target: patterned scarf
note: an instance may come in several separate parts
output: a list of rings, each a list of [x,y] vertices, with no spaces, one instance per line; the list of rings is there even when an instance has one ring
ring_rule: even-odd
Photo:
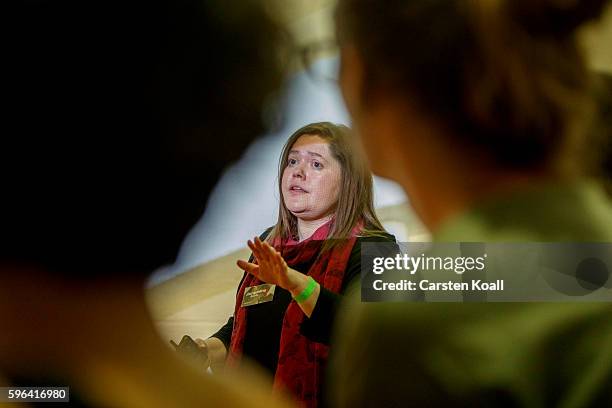
[[[278,360],[274,381],[274,390],[282,389],[290,392],[302,406],[315,407],[322,401],[321,387],[324,380],[323,376],[328,357],[329,346],[309,340],[300,333],[300,326],[306,317],[304,313],[295,301],[291,301],[285,312],[282,327]],[[330,250],[320,253],[323,244],[331,228],[330,221],[317,230],[309,239],[299,242],[289,239],[282,246],[277,239],[273,245],[281,254],[289,267],[315,259],[307,274],[329,291],[339,294],[350,255],[358,234],[362,228],[360,224],[353,231],[350,238],[341,242]],[[232,335],[227,364],[231,366],[238,366],[241,357],[248,318],[248,307],[239,307],[246,288],[264,283],[248,273],[243,281],[237,294]]]

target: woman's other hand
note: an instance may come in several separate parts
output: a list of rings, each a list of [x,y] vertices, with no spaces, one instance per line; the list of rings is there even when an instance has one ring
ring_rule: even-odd
[[[199,339],[195,341],[188,335],[184,335],[179,344],[177,344],[171,340],[170,342],[175,348],[178,353],[185,359],[199,368],[206,370],[210,365],[210,361],[207,347],[203,340]]]

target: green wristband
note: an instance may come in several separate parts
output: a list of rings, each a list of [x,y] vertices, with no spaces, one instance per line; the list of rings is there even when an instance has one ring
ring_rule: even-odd
[[[309,276],[308,278],[308,282],[306,287],[303,291],[293,298],[297,303],[302,303],[308,299],[312,294],[313,293],[316,286],[316,282],[313,278]]]

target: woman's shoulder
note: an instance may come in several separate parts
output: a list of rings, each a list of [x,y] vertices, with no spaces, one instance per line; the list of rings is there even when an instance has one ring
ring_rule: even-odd
[[[361,258],[362,244],[367,243],[371,243],[396,244],[394,245],[381,245],[380,247],[373,249],[377,252],[386,253],[396,253],[397,249],[397,242],[395,236],[385,231],[375,230],[366,230],[357,237],[355,244],[352,249],[349,264],[356,268],[360,268],[361,262]]]
[[[365,231],[356,238],[359,243],[368,242],[393,242],[393,243],[397,242],[395,236],[385,231],[375,231],[369,230]]]
[[[274,226],[271,226],[267,228],[259,235],[259,237],[262,241],[263,240],[268,237],[268,236],[274,228]]]
[[[387,256],[386,254],[393,254],[397,253],[399,247],[395,236],[385,231],[380,231],[376,230],[374,231],[370,230],[357,237],[357,239],[352,251],[353,261],[360,264],[361,258],[362,244],[367,243],[378,243],[383,245],[369,245],[370,249],[366,252],[370,254],[375,253],[385,254],[381,256]]]

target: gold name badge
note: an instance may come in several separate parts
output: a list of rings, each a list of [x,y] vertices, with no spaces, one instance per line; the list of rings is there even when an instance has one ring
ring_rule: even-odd
[[[245,307],[258,304],[272,301],[273,299],[276,285],[272,284],[262,284],[262,285],[247,287],[245,290],[244,295],[242,301],[241,307]]]

